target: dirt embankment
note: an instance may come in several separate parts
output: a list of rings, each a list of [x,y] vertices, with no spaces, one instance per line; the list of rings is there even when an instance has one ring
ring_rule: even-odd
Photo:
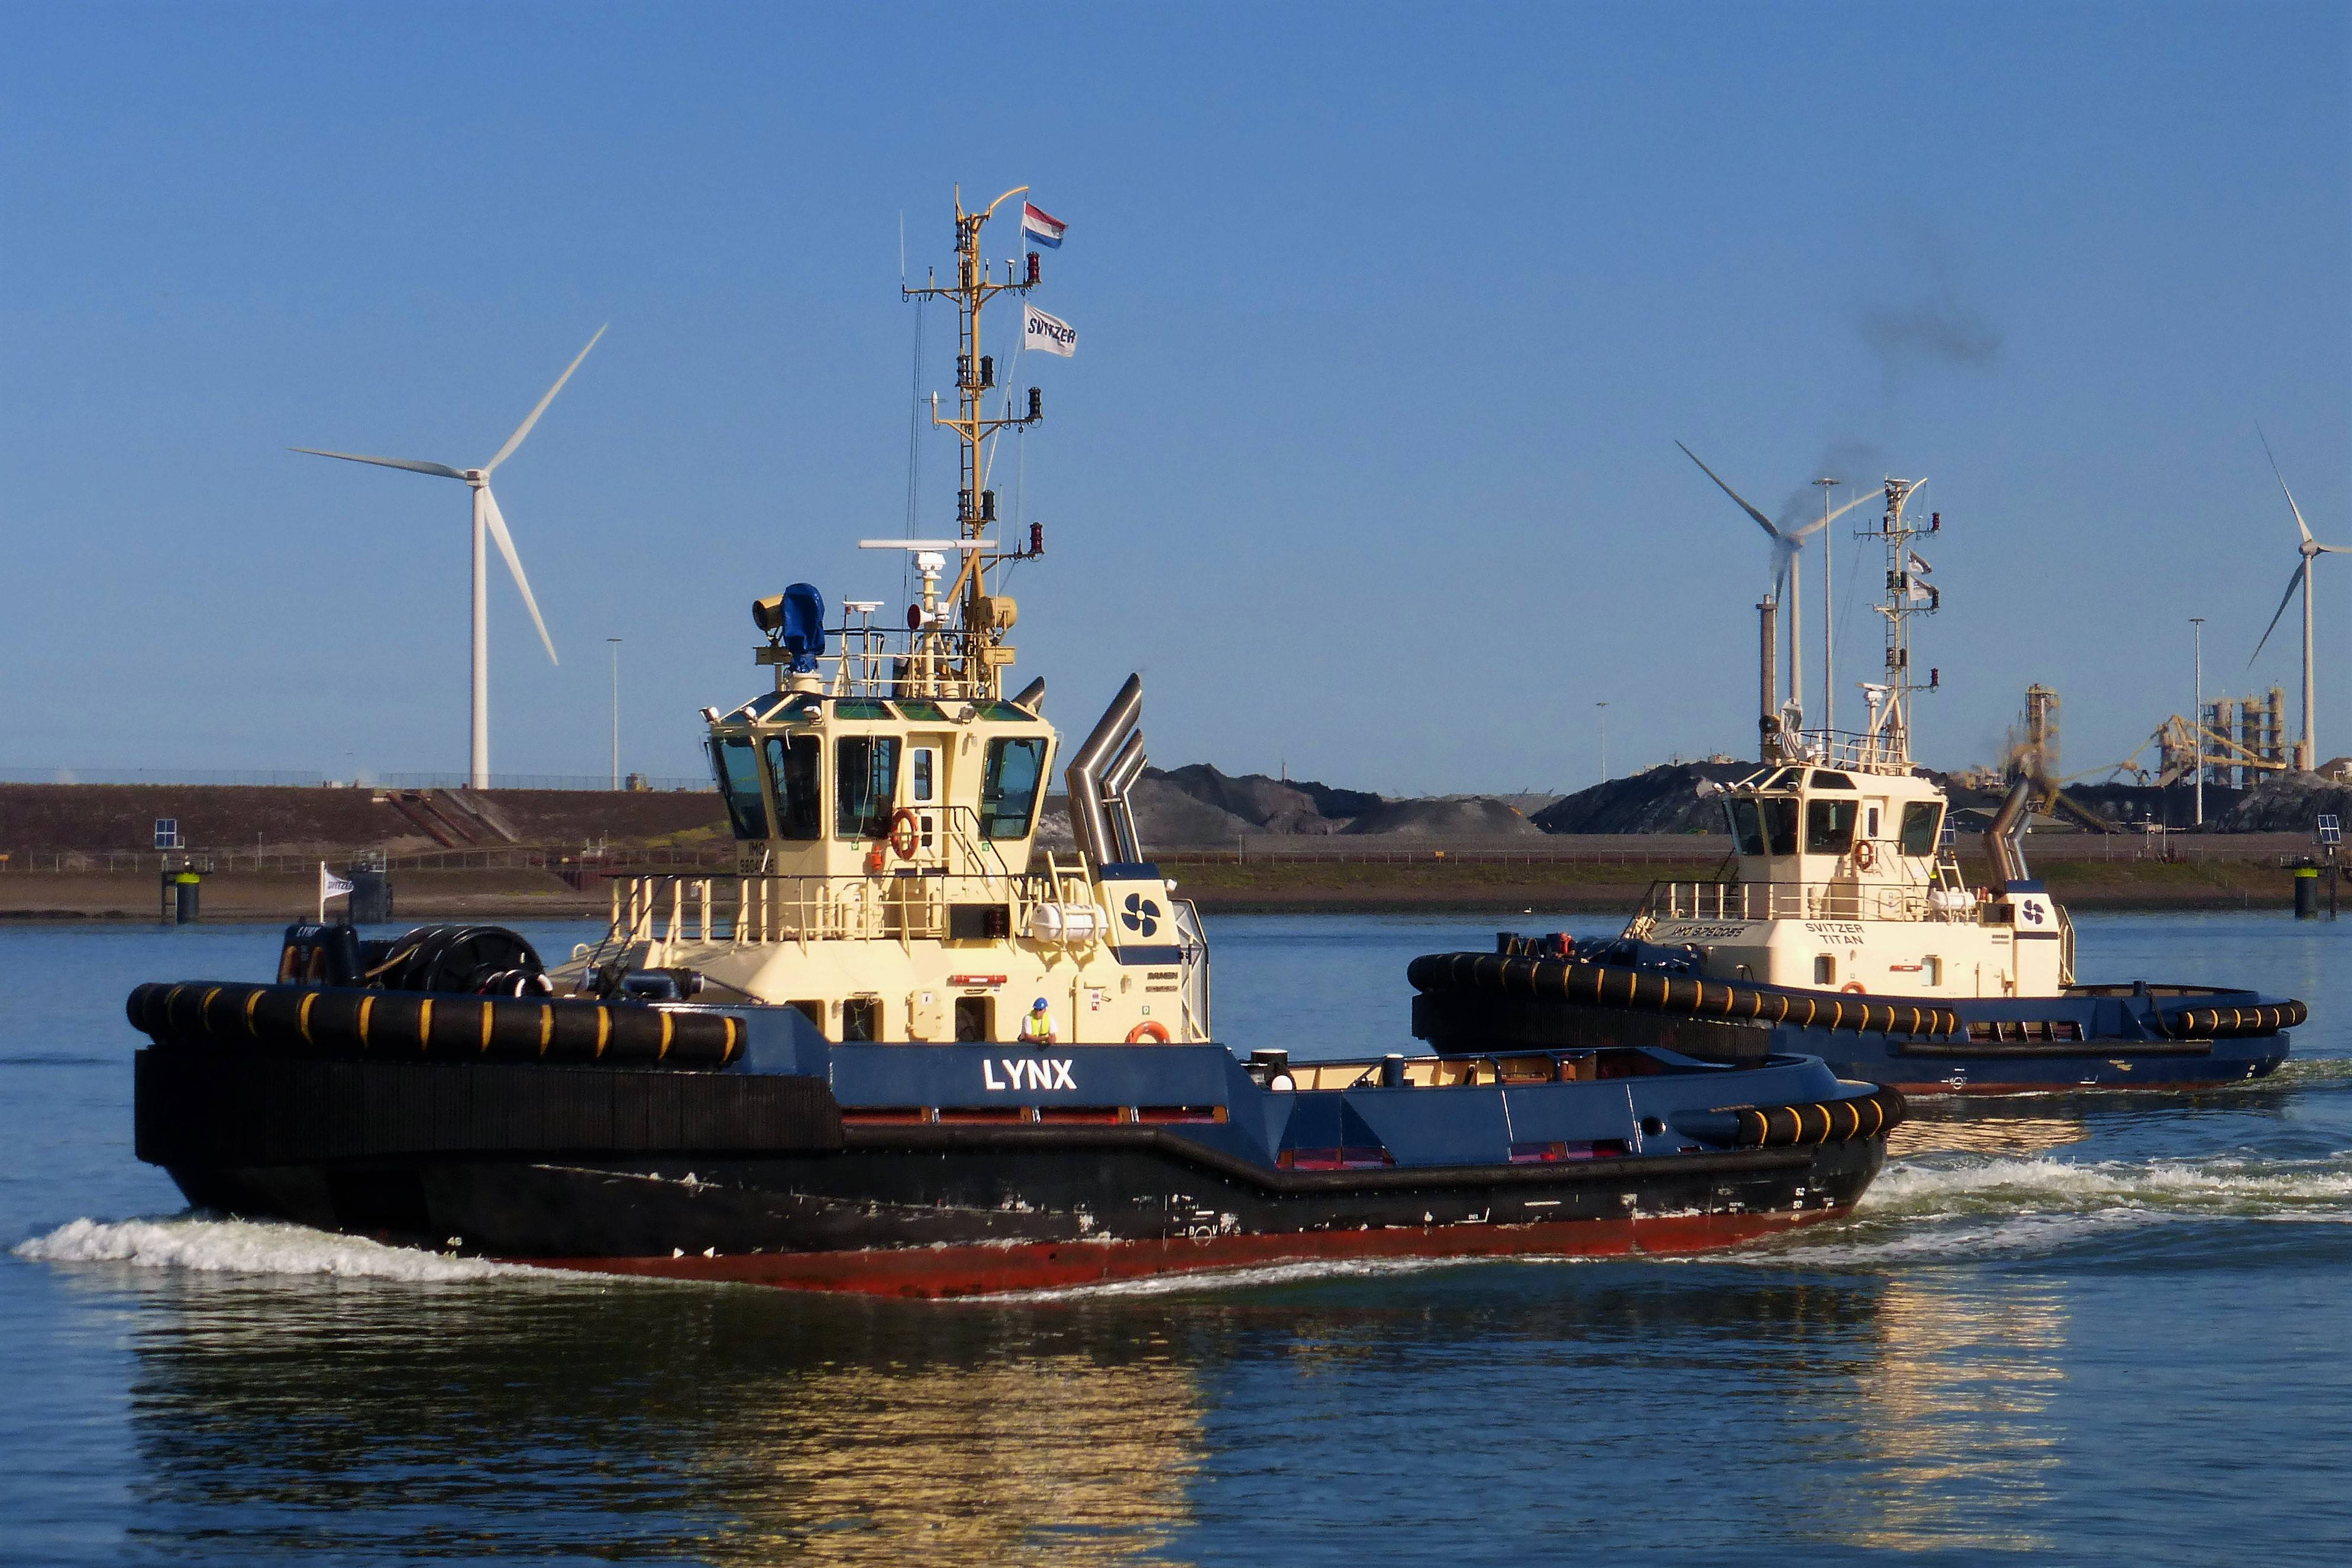
[[[395,853],[446,847],[444,842],[577,845],[603,840],[642,845],[725,835],[723,810],[715,792],[618,792],[579,790],[487,790],[478,794],[505,832],[461,810],[444,813],[418,810],[418,791],[314,787],[0,784],[0,852],[54,853],[152,851],[156,821],[176,820],[183,847],[200,852],[251,854],[257,849],[347,852],[381,849]]]

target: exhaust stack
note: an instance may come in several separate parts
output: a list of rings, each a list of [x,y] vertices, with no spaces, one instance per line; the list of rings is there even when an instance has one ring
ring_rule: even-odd
[[[1107,763],[1124,739],[1127,748],[1117,753],[1119,765],[1128,763],[1130,751],[1134,757],[1129,779],[1141,770],[1142,744],[1139,730],[1129,738],[1139,714],[1141,693],[1139,675],[1130,674],[1084,743],[1073,757],[1065,772],[1074,838],[1080,852],[1096,868],[1128,857],[1135,838],[1132,819],[1126,803],[1124,787],[1114,791],[1107,779]],[[1110,809],[1116,810],[1125,841],[1113,836]]]
[[[1776,760],[1779,753],[1776,691],[1778,681],[1777,659],[1778,606],[1776,599],[1769,594],[1757,605],[1759,615],[1759,705],[1760,759],[1766,762]]]
[[[2032,880],[2022,843],[2030,825],[2029,804],[2033,788],[2030,778],[2018,777],[1987,829],[1986,844],[1993,864],[1993,883],[1997,890],[2005,894],[2011,885]]]

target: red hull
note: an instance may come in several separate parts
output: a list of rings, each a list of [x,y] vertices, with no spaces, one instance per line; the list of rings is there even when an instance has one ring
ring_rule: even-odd
[[[506,1260],[540,1267],[882,1296],[939,1298],[1087,1286],[1153,1276],[1328,1260],[1497,1258],[1517,1256],[1577,1258],[1684,1254],[1720,1249],[1847,1214],[1846,1207],[1808,1211],[1711,1215],[1547,1223],[1253,1235],[1129,1242],[1014,1244],[705,1257],[517,1258]]]

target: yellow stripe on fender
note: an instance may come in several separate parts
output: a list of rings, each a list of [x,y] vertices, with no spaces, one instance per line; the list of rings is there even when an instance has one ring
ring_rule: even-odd
[[[369,1033],[373,1009],[376,998],[373,995],[363,996],[360,1008],[358,1022],[358,1032],[361,1044],[364,1051],[370,1046]]]
[[[544,1056],[551,1040],[553,1017],[551,1004],[541,1004],[539,1054]]]
[[[672,1040],[674,1023],[673,1016],[667,1010],[660,1010],[661,1027],[660,1038],[656,1054],[656,1061],[665,1060]]]
[[[307,992],[303,998],[298,1012],[298,1021],[299,1032],[306,1044],[316,1045],[310,1032],[310,1020],[311,1011],[318,998],[319,993],[314,990]]]
[[[594,1056],[600,1060],[604,1053],[609,1038],[611,1024],[611,1013],[607,1007],[601,1005],[596,1008],[597,1024],[597,1038]]]
[[[249,1037],[259,1040],[258,1034],[254,1022],[255,1011],[264,993],[261,988],[257,988],[249,991],[243,1009],[246,1028]]]
[[[434,1003],[428,996],[420,1002],[416,1046],[420,1054],[429,1054],[429,1044],[430,1030]]]

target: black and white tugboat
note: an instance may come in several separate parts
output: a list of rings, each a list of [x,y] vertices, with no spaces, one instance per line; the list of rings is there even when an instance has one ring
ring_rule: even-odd
[[[1656,883],[1615,941],[1579,946],[1564,936],[1503,936],[1496,954],[1432,954],[1411,966],[1416,1034],[1444,1051],[1471,1041],[1534,1047],[1654,1045],[1721,1061],[1796,1052],[1819,1054],[1839,1073],[1922,1094],[2195,1088],[2261,1078],[2277,1068],[2306,1011],[2302,1002],[2210,984],[2077,981],[2074,925],[2029,867],[2023,844],[2035,797],[2051,792],[2032,750],[2012,766],[2012,785],[1986,832],[1987,878],[1972,884],[1949,844],[1945,791],[1910,759],[1909,699],[1941,682],[1912,679],[1908,622],[1939,604],[1916,542],[1927,531],[1906,519],[1916,482],[1888,479],[1883,519],[1862,534],[1885,545],[1885,663],[1880,681],[1863,686],[1869,719],[1860,733],[1804,728],[1794,691],[1776,708],[1774,602],[1763,604],[1763,760],[1756,773],[1720,792],[1735,853],[1714,881]]]
[[[128,1010],[154,1043],[138,1054],[137,1147],[199,1206],[542,1265],[820,1289],[935,1296],[1080,1284],[1142,1275],[1323,1259],[1680,1252],[1726,1245],[1845,1213],[1879,1169],[1901,1096],[1785,1051],[1709,1061],[1654,1044],[1527,1045],[1464,1037],[1432,1053],[1304,1062],[1276,1046],[1236,1055],[1211,1033],[1208,945],[1194,910],[1144,854],[1127,795],[1144,765],[1139,682],[1131,675],[1066,766],[1076,852],[1038,851],[1041,797],[1060,747],[1037,681],[1007,695],[1016,612],[1000,569],[1041,549],[999,547],[982,443],[1041,412],[984,413],[994,367],[979,350],[982,306],[1039,281],[982,261],[982,229],[1013,193],[957,219],[957,280],[920,291],[956,301],[962,329],[959,382],[962,476],[954,538],[868,542],[913,554],[922,589],[901,630],[878,626],[866,601],[830,625],[819,591],[803,582],[753,606],[772,687],[709,721],[709,748],[740,852],[735,874],[616,877],[607,934],[551,969],[513,933],[431,927],[389,944],[322,925],[290,930],[275,982],[142,985]]]

